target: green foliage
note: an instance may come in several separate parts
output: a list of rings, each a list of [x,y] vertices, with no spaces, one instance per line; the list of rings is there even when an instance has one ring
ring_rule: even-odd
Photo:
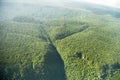
[[[120,29],[119,26],[115,25],[117,24],[120,25],[114,21],[115,22],[111,22],[107,20],[109,22],[106,24],[98,18],[98,20],[97,19],[95,20],[100,22],[93,23],[95,22],[91,21],[95,19],[88,19],[90,20],[88,25],[90,26],[87,30],[82,32],[78,32],[76,33],[59,40],[56,41],[55,44],[57,48],[57,49],[61,56],[63,60],[64,61],[67,78],[69,80],[86,80],[90,79],[91,80],[93,79],[97,80],[101,78],[103,79],[101,71],[103,70],[100,68],[106,64],[112,65],[117,62],[120,63],[119,61],[120,56],[118,56],[119,54],[119,50],[120,46],[118,46],[120,37],[119,34],[119,30],[116,29]],[[110,72],[111,74],[115,74],[114,76],[119,74],[119,69],[115,70],[114,69],[110,69],[111,71]],[[73,56],[77,53],[81,53],[82,51],[82,58],[77,58]],[[111,79],[112,77],[107,73],[105,73],[109,75],[104,76],[106,80],[107,79]],[[58,29],[58,30],[62,31],[59,29]],[[113,70],[114,70],[114,72],[112,72]],[[56,34],[56,31],[55,32]]]
[[[53,41],[65,38],[65,37],[69,36],[78,32],[81,32],[88,28],[88,27],[87,23],[82,22],[78,21],[70,20],[61,20],[60,22],[64,23],[61,25],[62,24],[58,22],[57,25],[50,25],[51,27],[48,32],[49,32],[50,36]],[[55,27],[54,29],[52,28]]]
[[[36,22],[38,21],[33,18],[34,17],[26,16],[16,16],[18,17],[14,17],[13,20],[13,21],[20,22],[28,22],[28,23],[32,22]]]
[[[119,74],[120,76],[120,42],[120,23],[119,19],[111,17],[112,16],[106,15],[97,15],[87,10],[82,9],[78,8],[74,8],[62,6],[63,7],[48,6],[42,5],[40,6],[36,5],[35,7],[28,5],[26,6],[30,7],[32,11],[28,11],[32,14],[32,17],[28,15],[26,16],[17,16],[15,17],[11,20],[6,20],[0,21],[0,79],[3,80],[118,80],[120,79]],[[22,9],[27,11],[28,10],[26,9],[20,8]],[[18,7],[14,9],[18,10],[17,9]],[[6,6],[9,7],[10,5]]]
[[[0,60],[0,73],[1,71],[0,78],[3,80],[12,80],[16,79],[25,80],[34,80],[32,79],[38,80],[36,79],[45,80],[59,80],[65,80],[65,77],[64,64],[57,51],[56,50],[56,49],[49,41],[47,37],[47,34],[41,26],[44,26],[41,24],[27,23],[23,23],[9,22],[1,21],[1,24],[0,29],[1,27],[0,34],[1,38],[0,39]]]

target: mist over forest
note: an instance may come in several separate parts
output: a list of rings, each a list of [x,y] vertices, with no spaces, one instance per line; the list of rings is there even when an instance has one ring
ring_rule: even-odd
[[[111,2],[107,0],[96,1],[88,0],[65,0],[67,1],[61,0],[50,0],[52,1],[47,0],[41,1],[43,0],[0,0],[0,80],[120,80],[120,22],[120,9],[119,4],[120,4],[119,0],[111,0]]]

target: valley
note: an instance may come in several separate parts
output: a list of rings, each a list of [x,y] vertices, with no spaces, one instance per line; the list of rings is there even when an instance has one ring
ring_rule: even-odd
[[[39,4],[16,3],[2,2],[0,6],[0,12],[1,10],[0,17],[0,80],[119,80],[120,78],[120,26],[119,9],[109,7],[109,9],[104,6],[96,5],[85,3],[64,3],[63,5],[43,4],[37,5]],[[96,10],[100,10],[97,13]],[[96,7],[96,9],[93,8]],[[101,13],[102,10],[102,15]]]

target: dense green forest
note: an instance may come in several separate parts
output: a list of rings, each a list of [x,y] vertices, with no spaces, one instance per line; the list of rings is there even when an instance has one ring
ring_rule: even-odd
[[[0,62],[0,80],[120,80],[120,26],[119,9],[108,7],[96,5],[83,6],[83,4],[89,5],[86,3],[66,3],[62,5],[53,5],[43,4],[39,5],[20,3],[13,3],[1,2],[0,5]],[[93,8],[96,6],[96,9]],[[100,10],[98,11],[95,10]],[[102,10],[102,15],[101,13]]]

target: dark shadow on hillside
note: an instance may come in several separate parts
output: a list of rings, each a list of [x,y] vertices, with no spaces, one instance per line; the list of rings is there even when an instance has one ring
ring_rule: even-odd
[[[48,47],[48,51],[45,57],[44,68],[44,77],[48,79],[46,80],[66,80],[66,77],[64,67],[64,63],[56,49],[53,45],[51,45]]]
[[[105,79],[110,76],[111,77],[112,77],[118,72],[120,72],[120,64],[119,63],[115,63],[111,65],[108,64],[104,65],[103,65],[102,69],[102,73],[101,77],[103,80],[107,80]]]
[[[85,31],[89,26],[87,25],[82,25],[84,26],[80,27],[81,28],[76,31],[71,32],[69,31],[65,33],[58,34],[55,38],[57,40],[63,39],[77,33]]]

